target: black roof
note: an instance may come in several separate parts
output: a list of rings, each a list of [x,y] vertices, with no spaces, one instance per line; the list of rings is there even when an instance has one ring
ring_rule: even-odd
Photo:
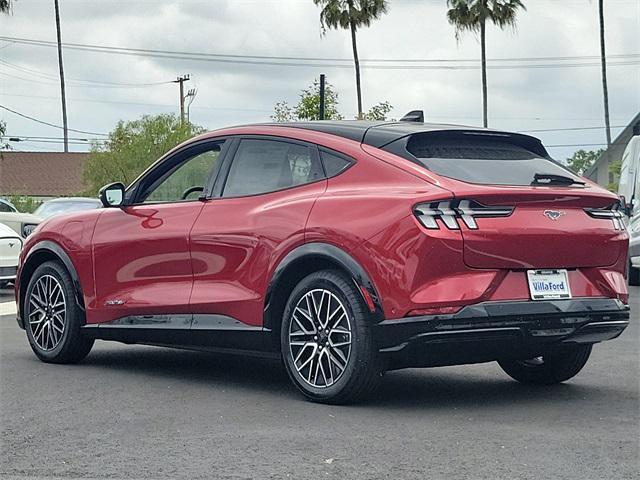
[[[266,125],[306,129],[339,136],[376,147],[381,148],[401,139],[415,134],[433,132],[465,133],[492,136],[499,136],[521,145],[544,156],[548,155],[539,139],[527,135],[483,128],[450,124],[412,122],[358,121],[360,120],[344,121],[327,120],[329,121],[322,121],[270,123]]]

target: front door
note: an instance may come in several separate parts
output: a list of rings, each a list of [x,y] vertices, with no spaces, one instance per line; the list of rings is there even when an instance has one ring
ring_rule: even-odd
[[[159,319],[185,325],[174,325],[179,328],[190,327],[189,299],[193,283],[193,276],[189,244],[189,233],[203,206],[202,198],[216,172],[223,142],[208,142],[178,152],[161,162],[141,179],[134,187],[131,204],[120,209],[107,209],[98,219],[93,239],[96,293],[95,302],[87,308],[88,323],[106,322],[132,316],[155,316]]]

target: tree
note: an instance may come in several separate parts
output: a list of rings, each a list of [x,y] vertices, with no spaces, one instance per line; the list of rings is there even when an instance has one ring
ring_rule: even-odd
[[[11,12],[12,2],[11,0],[0,0],[0,13],[4,13],[8,14]]]
[[[312,85],[301,91],[299,100],[296,106],[292,107],[285,101],[277,103],[274,108],[274,114],[270,117],[277,122],[284,122],[300,120],[318,120],[320,117],[320,86],[319,82],[316,78]],[[339,120],[343,118],[337,110],[338,100],[338,95],[333,86],[329,82],[325,82],[325,119],[330,120]]]
[[[572,170],[579,175],[583,175],[595,162],[602,154],[604,152],[604,148],[596,151],[587,151],[582,149],[575,152],[572,157],[568,158],[566,161],[567,166]]]
[[[372,121],[383,121],[387,120],[387,115],[393,108],[391,104],[387,100],[371,107],[368,112],[364,114],[364,119]]]
[[[313,84],[307,88],[302,90],[300,94],[300,99],[295,107],[290,106],[286,101],[278,102],[274,107],[274,112],[271,119],[277,122],[306,121],[319,120],[320,104],[320,87],[319,82],[316,78]],[[341,120],[343,117],[338,110],[339,101],[338,94],[330,83],[326,81],[325,86],[325,119],[330,120]],[[366,120],[387,120],[386,116],[393,108],[389,102],[385,101],[371,107],[368,112],[364,113],[362,118]]]
[[[0,120],[0,150],[6,150],[10,149],[10,145],[5,141],[6,129],[6,124],[4,121]]]
[[[616,160],[609,165],[609,176],[612,181],[608,184],[607,188],[612,192],[616,193],[618,192],[621,169],[622,164],[621,160]]]
[[[313,85],[303,90],[300,95],[300,100],[294,110],[295,116],[300,120],[320,120],[320,82],[315,78]],[[338,96],[333,87],[329,82],[325,82],[325,119],[330,120],[339,120],[343,117],[337,112]]]
[[[85,181],[89,187],[87,194],[95,194],[101,186],[111,182],[118,181],[129,184],[146,168],[170,149],[197,134],[203,132],[202,128],[186,122],[182,123],[175,114],[164,114],[156,116],[143,116],[141,119],[127,122],[120,121],[104,143],[94,144],[83,173]]]
[[[488,122],[486,56],[486,22],[490,21],[502,29],[508,26],[515,28],[517,11],[519,8],[526,9],[521,0],[447,0],[447,4],[450,8],[447,12],[448,21],[456,28],[456,38],[459,42],[461,34],[467,31],[475,33],[480,33],[481,53],[482,82],[483,104],[483,126],[487,128]]]
[[[606,59],[605,36],[604,11],[604,0],[599,0],[599,16],[600,38],[601,69],[603,92],[604,112],[606,132],[607,147],[610,148],[611,144],[611,138],[608,97],[607,74]]]
[[[379,19],[387,10],[388,4],[387,0],[313,0],[314,4],[321,7],[320,19],[323,33],[328,29],[349,29],[351,34],[351,39],[355,69],[358,115],[360,120],[363,116],[360,69],[356,37],[357,29],[363,27],[369,27],[373,20]]]

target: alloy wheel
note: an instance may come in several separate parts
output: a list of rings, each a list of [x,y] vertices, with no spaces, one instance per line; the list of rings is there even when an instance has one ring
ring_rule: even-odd
[[[302,296],[293,311],[289,329],[289,353],[298,374],[307,384],[317,388],[325,388],[334,384],[342,375],[346,369],[350,358],[352,343],[352,331],[348,313],[343,303],[335,294],[325,289],[315,289],[309,291]]]
[[[65,294],[59,281],[53,275],[43,275],[34,284],[29,297],[28,316],[29,325],[35,344],[41,349],[45,351],[53,350],[60,342],[64,334],[66,323],[66,305]]]

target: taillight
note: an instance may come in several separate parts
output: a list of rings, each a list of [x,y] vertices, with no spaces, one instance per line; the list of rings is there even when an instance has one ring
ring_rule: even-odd
[[[624,222],[623,220],[624,216],[623,211],[619,210],[620,206],[619,202],[612,205],[612,206],[604,208],[584,208],[584,211],[590,216],[594,218],[601,219],[608,219],[612,221],[615,230],[624,230],[625,228]]]
[[[450,230],[459,230],[460,226],[458,222],[460,220],[470,229],[478,229],[476,219],[482,217],[509,217],[512,213],[515,207],[497,206],[485,206],[474,200],[449,200],[443,201],[419,204],[414,207],[414,213],[425,228],[430,229],[439,229],[438,219]]]

